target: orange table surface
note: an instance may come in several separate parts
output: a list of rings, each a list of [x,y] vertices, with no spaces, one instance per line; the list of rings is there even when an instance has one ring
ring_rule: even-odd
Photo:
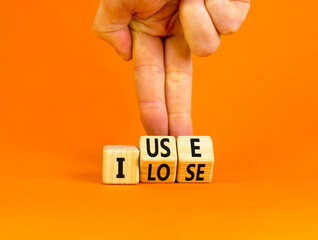
[[[194,57],[193,102],[193,119],[195,135],[208,135],[213,138],[215,154],[215,166],[212,184],[140,184],[132,186],[110,186],[101,184],[102,168],[102,146],[108,144],[138,144],[139,137],[145,134],[140,122],[135,97],[131,62],[123,62],[110,47],[93,35],[92,24],[99,1],[32,1],[0,1],[0,239],[210,239],[214,237],[221,239],[318,239],[318,75],[317,71],[318,33],[316,16],[317,2],[281,1],[252,1],[252,7],[247,19],[239,31],[232,36],[224,36],[217,52],[209,58]]]

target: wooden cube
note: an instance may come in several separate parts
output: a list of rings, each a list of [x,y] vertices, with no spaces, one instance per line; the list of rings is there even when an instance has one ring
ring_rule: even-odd
[[[213,146],[211,137],[207,136],[179,136],[177,140],[178,157],[178,161],[177,182],[211,182],[214,163],[214,159]]]
[[[135,184],[139,183],[139,150],[136,146],[130,145],[106,145],[103,149],[103,183],[108,184]]]
[[[140,178],[141,182],[152,183],[171,183],[175,182],[176,177],[177,165],[177,157],[176,142],[174,137],[170,136],[142,136],[140,139],[139,149],[140,147]]]

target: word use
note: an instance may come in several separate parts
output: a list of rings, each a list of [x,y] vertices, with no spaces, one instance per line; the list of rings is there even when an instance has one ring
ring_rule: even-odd
[[[180,136],[176,139],[171,136],[141,136],[139,144],[139,150],[136,146],[130,145],[106,145],[103,149],[103,183],[108,184],[136,184],[140,182],[145,183],[163,183],[186,182],[190,183],[207,182],[211,182],[214,162],[213,146],[212,139],[208,136]]]

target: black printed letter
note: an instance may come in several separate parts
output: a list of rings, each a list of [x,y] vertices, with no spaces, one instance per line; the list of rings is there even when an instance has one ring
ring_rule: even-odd
[[[168,147],[163,143],[168,142],[169,142],[169,139],[168,138],[164,138],[162,139],[160,145],[161,143],[161,148],[165,149],[166,151],[166,153],[165,154],[161,153],[161,156],[164,157],[169,157],[170,155],[170,151],[169,147]]]
[[[197,173],[197,175],[196,180],[199,181],[203,181],[204,179],[204,177],[200,177],[200,174],[204,174],[204,171],[200,169],[202,168],[200,167],[205,167],[205,164],[198,164]]]
[[[154,181],[157,179],[155,177],[151,177],[152,169],[152,164],[149,164],[148,169],[148,180],[150,181]]]
[[[189,164],[187,167],[187,172],[192,176],[190,177],[186,177],[185,179],[186,181],[190,181],[194,179],[195,174],[194,173],[190,168],[193,167],[195,167],[195,164]]]
[[[190,139],[191,145],[191,149],[192,157],[201,157],[201,154],[200,153],[196,153],[195,151],[196,149],[200,149],[200,146],[195,146],[195,142],[200,142],[200,139],[198,138],[194,139]]]
[[[162,164],[158,167],[157,174],[158,178],[160,181],[164,181],[167,180],[170,174],[170,167],[166,164]],[[161,170],[164,166],[165,167],[167,171],[166,174],[166,176],[165,177],[161,177],[161,173],[160,175]]]
[[[118,174],[115,176],[118,178],[125,178],[125,175],[123,173],[123,163],[125,160],[125,158],[117,158],[118,166]]]
[[[155,145],[155,149],[154,153],[151,153],[150,144],[150,139],[148,138],[146,139],[146,143],[147,147],[146,145],[148,155],[151,157],[156,157],[158,154],[158,139],[154,139]]]

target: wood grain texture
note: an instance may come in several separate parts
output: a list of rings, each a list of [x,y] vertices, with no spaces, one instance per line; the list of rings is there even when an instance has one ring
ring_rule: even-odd
[[[170,136],[142,136],[140,139],[139,149],[140,147],[140,178],[141,182],[152,183],[171,183],[175,182],[176,178],[177,164],[177,156],[176,141],[174,137]],[[149,144],[149,148],[147,151],[147,144]],[[149,174],[149,167],[151,171],[151,174]],[[149,149],[150,151],[151,154],[149,154]],[[170,172],[168,176],[168,171]]]
[[[214,159],[213,146],[211,137],[207,136],[179,136],[177,140],[178,159],[177,182],[189,182],[193,183],[198,182],[211,182],[212,178],[213,169],[214,163]]]
[[[135,184],[139,183],[139,150],[136,146],[130,145],[106,145],[103,149],[103,183],[108,184]],[[122,175],[119,167],[121,163],[118,160],[122,161]]]

